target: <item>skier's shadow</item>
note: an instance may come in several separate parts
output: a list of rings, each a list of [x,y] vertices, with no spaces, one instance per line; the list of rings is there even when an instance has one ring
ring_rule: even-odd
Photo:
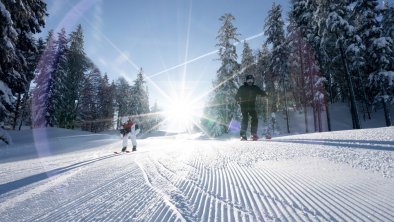
[[[344,140],[324,139],[275,139],[274,142],[291,143],[305,144],[314,145],[324,145],[338,147],[353,148],[357,148],[373,150],[386,151],[394,151],[394,141],[387,141],[365,140]]]
[[[108,155],[93,159],[91,159],[77,163],[64,167],[59,168],[33,175],[14,181],[13,181],[6,183],[0,185],[0,196],[13,190],[15,190],[28,185],[35,183],[39,181],[44,180],[49,178],[71,170],[79,167],[91,164],[95,162],[110,158],[116,156],[116,154],[110,154],[112,155]]]

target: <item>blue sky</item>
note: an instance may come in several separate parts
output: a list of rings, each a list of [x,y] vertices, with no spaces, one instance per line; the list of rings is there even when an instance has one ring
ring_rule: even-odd
[[[218,18],[226,13],[232,13],[236,19],[234,23],[238,30],[240,40],[252,37],[249,42],[252,49],[258,49],[264,41],[264,37],[259,35],[263,30],[264,22],[273,2],[283,5],[284,12],[289,8],[289,0],[241,0],[110,0],[70,0],[66,1],[52,0],[46,0],[49,14],[43,34],[45,37],[51,28],[56,32],[64,26],[69,34],[78,24],[82,24],[85,37],[85,52],[100,69],[103,73],[107,73],[111,80],[116,80],[121,75],[131,82],[136,78],[139,68],[143,69],[147,77],[151,103],[157,101],[159,105],[163,107],[169,104],[169,99],[182,93],[181,86],[185,82],[185,97],[197,98],[207,92],[211,87],[220,64],[217,60],[216,46],[217,42],[216,37],[221,24]],[[243,47],[238,47],[237,52],[240,60]]]

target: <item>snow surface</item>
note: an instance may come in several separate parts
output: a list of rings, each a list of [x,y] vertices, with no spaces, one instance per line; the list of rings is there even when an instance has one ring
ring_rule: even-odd
[[[110,132],[98,134],[52,128],[36,130],[13,131],[14,145],[0,145],[0,221],[191,221],[394,221],[394,127],[287,136],[267,140],[242,142],[230,137],[213,140],[199,135],[183,135],[159,133],[138,141],[138,152],[118,155],[112,153],[121,149],[121,139],[119,135]]]

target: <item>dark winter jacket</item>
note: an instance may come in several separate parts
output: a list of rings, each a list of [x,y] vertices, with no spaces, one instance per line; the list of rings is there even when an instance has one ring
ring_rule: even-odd
[[[243,107],[253,108],[255,107],[256,97],[257,95],[266,96],[266,93],[259,88],[259,87],[255,85],[251,85],[251,86],[245,83],[244,84],[244,85],[239,88],[237,93],[235,97],[236,101],[241,105],[241,109]]]

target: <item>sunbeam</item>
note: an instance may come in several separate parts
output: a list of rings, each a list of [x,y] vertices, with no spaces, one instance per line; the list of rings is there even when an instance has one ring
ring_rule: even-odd
[[[189,45],[190,31],[191,23],[192,5],[192,1],[190,1],[189,14],[188,21],[188,25],[186,39],[185,56],[185,60],[186,62],[188,57],[189,51]],[[185,91],[185,83],[186,79],[187,65],[184,65],[184,67],[182,75],[182,89],[181,93],[184,93]]]
[[[213,86],[208,90],[198,96],[194,96],[186,92],[187,66],[189,64],[215,54],[220,50],[215,50],[204,54],[192,59],[188,59],[189,51],[192,11],[192,3],[190,3],[189,9],[187,33],[186,38],[185,58],[183,63],[171,67],[150,75],[146,73],[142,73],[148,83],[164,98],[163,102],[165,107],[163,112],[151,113],[133,116],[136,117],[160,115],[164,116],[164,120],[153,127],[157,129],[161,125],[166,125],[178,131],[182,130],[189,131],[193,126],[203,130],[198,122],[197,118],[204,119],[210,119],[202,115],[203,103],[208,95],[209,95],[216,89],[235,77],[238,73],[235,73],[227,79]],[[89,19],[85,17],[83,11],[79,7],[82,3],[72,8],[73,13],[78,13],[83,20],[106,42],[122,57],[124,58],[126,63],[130,64],[135,70],[139,71],[140,67],[122,50],[93,24]],[[177,92],[172,95],[170,94],[156,83],[153,78],[176,69],[179,68],[183,68],[180,84],[180,89],[176,85],[171,85],[171,92]],[[264,33],[262,32],[246,38],[240,42],[253,40],[264,35]],[[238,46],[239,42],[233,44]],[[192,87],[194,90],[197,86]],[[211,106],[215,106],[213,103]]]
[[[168,72],[175,69],[182,67],[186,65],[194,62],[204,58],[215,54],[219,52],[219,50],[216,50],[209,52],[195,58],[188,60],[183,63],[176,65],[166,69],[153,74],[148,76],[151,78],[155,77]],[[260,33],[254,35],[246,38],[240,41],[240,42],[253,40],[260,37],[264,35],[264,32],[260,32]],[[234,43],[235,46],[239,44],[237,41],[236,43]]]

